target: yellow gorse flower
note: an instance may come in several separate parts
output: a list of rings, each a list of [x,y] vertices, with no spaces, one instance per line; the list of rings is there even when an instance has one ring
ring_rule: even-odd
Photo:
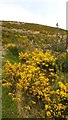
[[[5,45],[5,48],[11,47],[15,47],[16,45],[12,43]]]
[[[24,107],[25,109],[30,110],[30,106],[28,105]]]
[[[66,87],[62,82],[58,82],[60,88],[66,91]]]
[[[46,110],[50,108],[49,107],[48,105],[45,105],[45,108]]]
[[[51,116],[51,112],[49,111],[46,112],[47,117],[50,117]]]
[[[33,103],[31,104],[36,104],[36,102],[34,101],[30,101]]]

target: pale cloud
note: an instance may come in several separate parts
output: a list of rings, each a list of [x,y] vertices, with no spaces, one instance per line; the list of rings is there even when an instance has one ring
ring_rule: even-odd
[[[0,12],[1,10],[0,15],[0,19],[3,20],[9,20],[22,21],[26,21],[24,22],[31,21],[29,22],[33,21],[33,15],[31,14],[32,13],[23,8],[21,8],[15,5],[6,5],[0,4]]]
[[[59,25],[60,28],[64,28],[65,30],[66,26],[66,0],[0,0],[0,20],[13,20],[17,21],[28,22],[42,24],[50,26],[54,26],[54,28],[56,24],[58,21]]]

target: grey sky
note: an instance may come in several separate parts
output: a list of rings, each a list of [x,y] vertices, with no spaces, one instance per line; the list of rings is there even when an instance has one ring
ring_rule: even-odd
[[[0,20],[13,20],[27,22],[32,22],[42,24],[51,26],[55,26],[57,22],[59,23],[59,27],[62,28],[64,28],[65,30],[66,26],[66,0],[0,0]]]

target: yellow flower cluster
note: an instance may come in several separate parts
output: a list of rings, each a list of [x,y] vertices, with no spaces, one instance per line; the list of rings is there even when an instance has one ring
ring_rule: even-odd
[[[28,53],[21,53],[23,52],[19,53],[20,60],[21,59],[27,59],[29,57]]]
[[[12,43],[7,43],[9,44],[5,45],[6,50],[8,47],[15,47],[16,45]]]
[[[7,82],[2,85],[6,87],[7,88],[11,88],[9,87],[13,85],[12,84],[8,82]]]
[[[66,91],[66,87],[62,82],[58,82],[59,86],[62,90]]]
[[[62,82],[58,82],[59,87],[60,88],[56,90],[56,93],[59,97],[60,102],[61,100],[62,97],[62,100],[68,99],[67,88],[68,84],[66,82],[65,86]]]
[[[21,62],[19,64],[13,63],[15,64],[12,64],[8,61],[7,60],[5,66],[4,64],[3,73],[3,77],[6,81],[9,84],[7,85],[6,84],[5,82],[3,85],[6,86],[9,86],[10,84],[9,95],[13,97],[11,98],[14,100],[18,100],[16,101],[21,102],[21,99],[19,97],[15,99],[16,95],[16,91],[19,90],[21,91],[22,98],[25,95],[30,98],[31,98],[31,103],[35,105],[40,101],[42,105],[44,104],[43,110],[44,108],[45,112],[45,115],[48,117],[58,117],[63,116],[64,118],[64,112],[66,109],[66,104],[62,104],[63,100],[67,100],[66,85],[65,86],[62,82],[58,82],[58,77],[59,79],[57,72],[56,59],[48,49],[45,53],[43,51],[39,50],[35,49],[37,50],[30,52],[32,53],[19,53],[19,55]],[[57,84],[59,88],[58,87],[55,91],[54,88],[55,84]],[[26,109],[30,110],[30,106],[25,106],[25,110]],[[54,70],[55,68],[56,70],[56,71]]]
[[[26,110],[30,110],[30,106],[28,105],[24,107]]]

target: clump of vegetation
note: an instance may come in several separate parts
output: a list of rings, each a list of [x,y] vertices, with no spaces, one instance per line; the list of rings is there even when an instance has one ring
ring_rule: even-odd
[[[5,51],[5,55],[3,57],[3,99],[5,95],[6,96],[3,100],[3,117],[10,117],[10,113],[11,117],[28,118],[37,118],[64,119],[62,118],[67,119],[67,106],[68,98],[67,91],[68,85],[67,81],[68,75],[67,69],[68,71],[68,61],[67,63],[68,54],[66,51],[66,34],[68,34],[68,32],[64,30],[42,25],[26,23],[9,21],[3,21],[2,24],[3,27],[2,36],[3,50]],[[10,104],[11,102],[11,108],[10,110],[8,106],[6,109],[6,103],[9,107],[8,100]],[[19,114],[17,113],[17,109],[18,109]],[[11,111],[16,111],[16,112],[12,112],[12,114]]]
[[[21,61],[19,64],[13,63],[15,64],[11,64],[8,60],[4,66],[4,70],[3,75],[4,75],[3,80],[3,86],[7,87],[8,89],[8,95],[12,96],[12,100],[14,100],[18,102],[23,106],[19,108],[21,109],[20,112],[23,108],[23,110],[27,109],[28,113],[29,111],[32,116],[33,106],[34,104],[35,108],[37,104],[37,107],[39,102],[40,104],[40,110],[39,114],[41,115],[42,110],[43,112],[42,116],[45,118],[47,117],[50,118],[66,118],[65,114],[67,111],[67,94],[66,85],[68,84],[63,84],[58,75],[58,71],[59,72],[57,67],[56,62],[57,59],[53,56],[49,50],[48,50],[44,53],[43,51],[39,50],[35,49],[37,50],[30,52],[32,53],[19,53],[19,56]],[[27,104],[23,104],[24,102],[24,100],[23,98],[27,99],[28,98],[27,102],[25,102]],[[36,117],[40,117],[38,114],[38,110],[36,110]],[[57,86],[55,89],[55,85]],[[19,91],[19,96],[18,94]]]

